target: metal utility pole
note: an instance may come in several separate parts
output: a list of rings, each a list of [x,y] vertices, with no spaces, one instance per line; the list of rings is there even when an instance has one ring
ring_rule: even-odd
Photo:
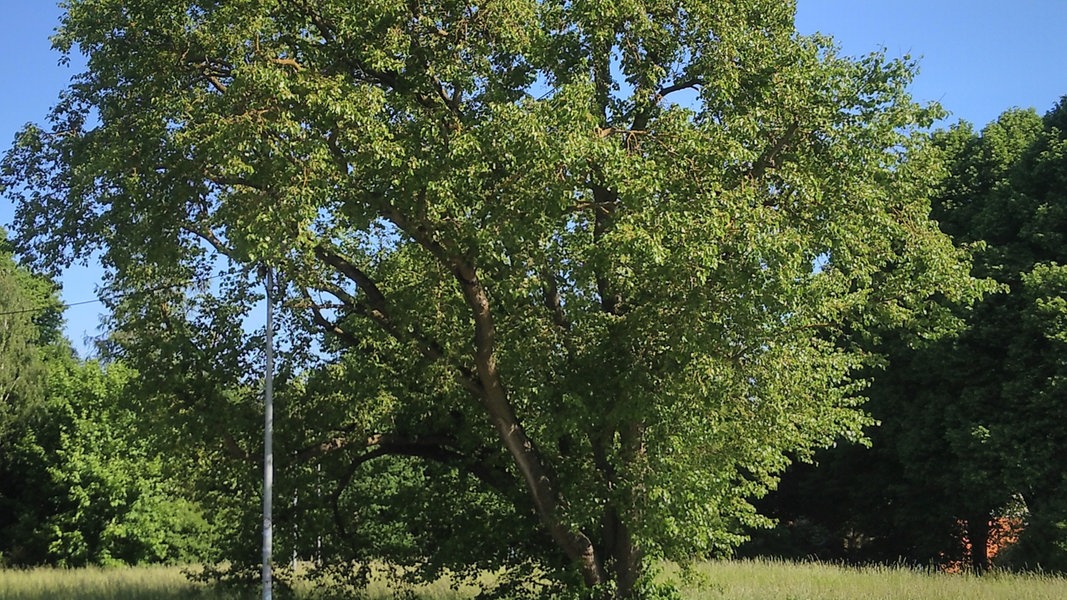
[[[273,402],[272,394],[273,374],[273,298],[274,285],[272,272],[269,267],[260,267],[261,273],[265,274],[266,298],[267,305],[265,338],[266,350],[266,370],[264,378],[264,461],[263,486],[262,567],[263,600],[272,600],[272,505],[273,483]]]

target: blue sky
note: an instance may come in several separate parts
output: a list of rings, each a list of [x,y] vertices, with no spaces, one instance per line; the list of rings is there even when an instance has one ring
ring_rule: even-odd
[[[1010,107],[1033,107],[1043,114],[1067,93],[1067,36],[1062,29],[1067,21],[1067,0],[798,0],[797,27],[803,33],[820,32],[834,36],[846,54],[861,55],[882,48],[891,56],[909,55],[920,59],[920,72],[911,90],[919,101],[938,101],[953,114],[949,122],[963,119],[982,126]],[[0,53],[4,58],[0,63],[0,147],[6,148],[17,130],[28,122],[42,120],[80,64],[62,68],[47,39],[55,29],[61,11],[45,0],[0,0]],[[85,339],[96,333],[100,306],[91,304],[71,308],[67,313],[68,335],[78,348],[85,349]],[[63,278],[63,299],[70,304],[93,299],[97,271],[91,267],[75,268]],[[0,225],[9,223],[13,210],[5,199],[0,199]]]
[[[981,127],[1010,107],[1036,108],[1042,114],[1050,109],[1067,91],[1067,0],[798,0],[797,27],[803,33],[822,32],[833,36],[847,54],[856,55],[883,47],[890,56],[910,55],[920,59],[920,72],[912,87],[912,94],[917,100],[939,102],[952,113],[951,123],[963,118]]]

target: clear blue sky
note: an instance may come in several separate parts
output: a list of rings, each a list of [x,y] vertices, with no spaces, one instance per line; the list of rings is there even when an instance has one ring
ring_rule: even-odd
[[[798,0],[797,28],[803,33],[820,32],[834,36],[846,54],[859,55],[883,48],[892,56],[911,55],[920,59],[920,73],[911,90],[919,101],[938,101],[952,113],[951,122],[963,118],[981,127],[1009,107],[1033,107],[1043,114],[1067,92],[1067,0]],[[0,0],[0,57],[0,144],[5,149],[17,130],[26,122],[42,120],[80,64],[61,68],[48,40],[56,25],[60,11],[46,0]],[[97,331],[99,305],[73,307],[67,312],[68,334],[77,347],[84,349],[83,340]],[[98,270],[79,267],[63,278],[63,300],[70,303],[93,299]],[[13,207],[0,198],[0,225],[9,223]]]

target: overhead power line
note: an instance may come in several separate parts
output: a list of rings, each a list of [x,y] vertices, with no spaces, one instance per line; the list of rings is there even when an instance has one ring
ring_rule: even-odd
[[[117,295],[106,296],[93,299],[67,303],[51,304],[43,304],[35,307],[4,311],[0,311],[0,316],[7,316],[20,314],[33,313],[57,308],[63,310],[65,310],[72,307],[120,300],[124,297]],[[222,277],[223,273],[211,276],[202,278],[186,283],[178,283],[163,285],[136,292],[139,294],[149,294],[157,292],[186,286],[190,283],[206,283]]]

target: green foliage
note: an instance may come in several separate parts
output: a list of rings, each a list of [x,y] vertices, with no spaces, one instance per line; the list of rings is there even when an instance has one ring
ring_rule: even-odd
[[[1009,111],[984,129],[980,137],[974,137],[959,151],[956,172],[977,168],[985,174],[964,197],[955,181],[947,185],[945,204],[934,211],[960,227],[956,236],[962,242],[981,241],[985,246],[976,256],[976,269],[1002,283],[1007,293],[988,298],[967,315],[968,327],[954,349],[959,358],[956,392],[974,416],[969,429],[982,434],[979,441],[985,449],[979,460],[996,476],[989,484],[1015,492],[1024,502],[1031,518],[1022,540],[1023,548],[1044,538],[1044,550],[1019,552],[1030,556],[1018,566],[1065,567],[1063,530],[1057,533],[1055,524],[1065,515],[1065,474],[1060,457],[1067,449],[1067,439],[1054,423],[1067,415],[1062,385],[1067,348],[1063,347],[1064,299],[1067,295],[1062,264],[1067,264],[1063,233],[1067,224],[1067,132],[1060,127],[1067,105],[1063,100],[1042,119],[1031,111]]]
[[[47,363],[48,372],[43,404],[16,427],[6,443],[0,464],[5,519],[1,520],[3,562],[18,565],[54,564],[67,566],[185,562],[207,558],[209,549],[208,524],[198,508],[181,497],[179,483],[169,476],[164,457],[152,452],[152,447],[137,437],[137,416],[121,405],[121,394],[132,373],[116,363],[105,368],[94,362],[81,364],[70,358],[54,358]]]
[[[761,523],[747,499],[767,492],[792,454],[805,458],[837,438],[862,436],[862,369],[873,357],[853,340],[893,325],[933,336],[944,323],[927,319],[941,297],[963,301],[977,291],[960,251],[929,220],[929,191],[942,167],[919,131],[941,112],[914,104],[905,92],[914,65],[882,55],[842,58],[828,40],[797,35],[791,2],[748,0],[726,3],[650,0],[618,3],[515,0],[494,3],[202,2],[72,0],[55,39],[58,49],[85,51],[89,66],[64,95],[47,125],[26,128],[4,160],[3,181],[16,201],[22,249],[41,267],[59,268],[72,257],[100,248],[115,302],[113,351],[159,387],[151,406],[179,425],[177,436],[205,440],[197,465],[228,455],[237,461],[204,477],[206,494],[237,511],[252,493],[259,338],[240,327],[257,300],[249,293],[258,266],[276,269],[287,341],[279,398],[289,422],[278,443],[298,501],[292,517],[329,542],[329,564],[342,568],[361,557],[388,556],[419,578],[464,564],[497,569],[550,586],[597,588],[619,598],[643,595],[646,561],[723,553],[740,540],[740,526]],[[305,537],[291,542],[304,554],[317,548]]]
[[[980,537],[988,517],[1022,512],[1028,520],[1019,545],[997,558],[1002,566],[1064,570],[1067,542],[1062,524],[1067,513],[1064,463],[1067,441],[1059,424],[1067,415],[1063,385],[1067,355],[1064,333],[1067,322],[1067,259],[1063,237],[1067,220],[1067,141],[1062,127],[1067,104],[1063,101],[1042,119],[1032,110],[1009,110],[977,133],[965,123],[935,134],[934,140],[950,167],[932,206],[942,228],[959,243],[974,248],[975,274],[995,280],[1000,290],[970,307],[947,305],[964,325],[959,334],[916,346],[896,333],[884,336],[883,348],[890,361],[887,370],[874,373],[869,410],[883,425],[872,433],[872,448],[840,448],[821,455],[819,470],[795,473],[785,491],[775,501],[774,509],[784,521],[805,524],[792,529],[801,538],[803,529],[820,534],[795,544],[791,551],[825,557],[929,563],[961,556],[961,534]],[[845,550],[840,541],[851,537],[861,542]],[[961,521],[973,530],[961,531]]]
[[[60,334],[60,312],[53,285],[47,279],[36,277],[15,263],[5,231],[0,228],[0,440],[6,437],[10,429],[40,400],[43,381],[42,347],[56,341]]]

